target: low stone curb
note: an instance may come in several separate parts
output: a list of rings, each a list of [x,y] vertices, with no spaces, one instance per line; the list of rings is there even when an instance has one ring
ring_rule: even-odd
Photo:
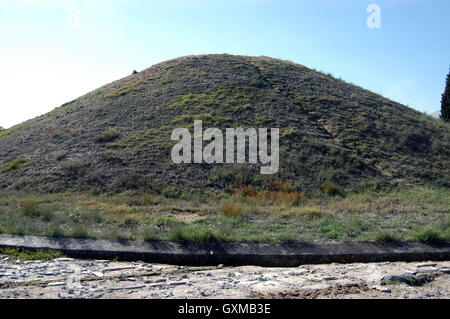
[[[304,264],[343,263],[363,262],[424,261],[432,260],[437,261],[445,261],[450,260],[450,241],[433,244],[427,244],[411,242],[393,243],[353,243],[319,244],[302,243],[288,244],[232,243],[213,243],[197,244],[187,243],[114,241],[90,239],[53,238],[26,236],[0,235],[0,248],[20,248],[32,250],[43,249],[61,251],[69,257],[85,259],[115,259],[123,261],[138,261],[178,265],[195,266],[217,265],[221,264],[231,266],[250,265],[272,267],[294,267]]]

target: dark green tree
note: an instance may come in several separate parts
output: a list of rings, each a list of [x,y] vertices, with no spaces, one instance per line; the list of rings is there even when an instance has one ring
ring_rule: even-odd
[[[447,76],[446,83],[446,87],[444,92],[442,96],[441,105],[441,117],[445,122],[449,122],[450,120],[450,71]]]

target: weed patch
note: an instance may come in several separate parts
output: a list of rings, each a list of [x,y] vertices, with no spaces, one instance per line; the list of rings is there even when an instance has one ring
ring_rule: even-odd
[[[26,162],[24,159],[17,159],[5,165],[0,169],[0,173],[4,173],[19,169],[19,168],[23,166]]]
[[[15,248],[0,248],[0,254],[7,255],[20,260],[34,260],[47,261],[59,258],[65,258],[66,256],[62,253],[58,251],[48,250],[27,250]]]

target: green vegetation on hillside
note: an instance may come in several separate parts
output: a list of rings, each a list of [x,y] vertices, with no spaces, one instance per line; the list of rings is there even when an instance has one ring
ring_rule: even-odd
[[[217,127],[224,130],[228,127],[280,127],[280,171],[274,178],[289,182],[296,191],[311,195],[317,194],[325,183],[333,183],[347,192],[406,184],[450,187],[450,129],[449,125],[363,89],[294,63],[263,57],[250,57],[223,55],[186,57],[163,63],[105,86],[33,120],[8,130],[0,130],[0,187],[20,190],[52,192],[77,191],[93,193],[114,193],[130,190],[158,194],[165,188],[180,189],[187,194],[200,188],[216,192],[229,191],[246,183],[264,189],[268,182],[267,178],[258,174],[260,164],[244,165],[174,165],[170,159],[170,152],[174,142],[170,140],[171,131],[178,126],[192,130],[194,120],[202,119],[204,128]],[[26,170],[17,169],[16,160],[27,158]]]

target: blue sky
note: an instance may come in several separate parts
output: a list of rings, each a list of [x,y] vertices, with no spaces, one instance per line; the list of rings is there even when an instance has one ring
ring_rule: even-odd
[[[386,96],[423,112],[431,113],[440,109],[440,102],[450,64],[450,0],[299,0],[295,1],[281,0],[153,0],[0,0],[0,91],[2,96],[0,104],[0,125],[6,128],[49,111],[96,88],[162,61],[190,54],[225,53],[258,56],[262,55],[289,60],[325,72]],[[373,29],[367,27],[366,21],[370,14],[366,9],[371,4],[377,4],[381,10],[381,27]]]

